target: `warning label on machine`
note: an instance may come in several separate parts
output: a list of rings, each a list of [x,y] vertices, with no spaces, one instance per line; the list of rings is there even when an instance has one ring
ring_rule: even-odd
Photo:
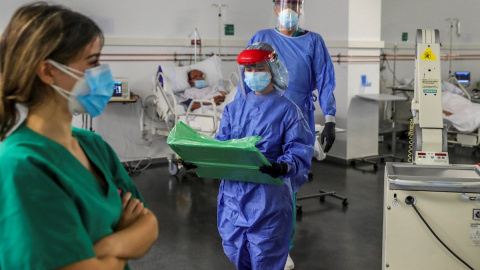
[[[471,223],[470,237],[474,246],[480,246],[480,223]]]
[[[423,54],[422,55],[420,59],[425,60],[437,60],[437,59],[430,48],[431,47],[427,47],[427,48]]]
[[[435,79],[422,79],[422,88],[427,88],[431,89],[432,88],[436,88],[438,89],[439,84],[439,80]]]

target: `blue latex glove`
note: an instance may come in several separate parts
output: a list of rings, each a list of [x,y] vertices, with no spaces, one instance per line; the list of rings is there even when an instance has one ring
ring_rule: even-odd
[[[335,140],[335,123],[333,122],[328,122],[326,123],[321,135],[321,143],[322,147],[325,141],[326,139],[326,144],[324,148],[324,153],[328,152],[331,148]]]

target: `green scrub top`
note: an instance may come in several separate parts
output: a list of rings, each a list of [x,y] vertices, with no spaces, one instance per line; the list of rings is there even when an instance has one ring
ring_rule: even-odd
[[[104,187],[65,147],[29,129],[26,125],[22,124],[19,128],[0,144],[0,268],[5,270],[14,269],[54,269],[94,257],[93,244],[103,237],[114,232],[122,211],[119,189],[131,192],[132,196],[144,201],[135,185],[123,167],[112,148],[98,135],[86,130],[72,128],[72,134],[78,141],[90,161],[107,182],[108,187]],[[128,264],[124,269],[129,269]]]

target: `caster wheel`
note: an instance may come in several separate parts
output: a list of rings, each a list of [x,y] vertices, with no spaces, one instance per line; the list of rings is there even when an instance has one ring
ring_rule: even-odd
[[[168,170],[169,170],[170,175],[174,176],[177,175],[178,171],[178,164],[175,162],[177,161],[169,160]]]
[[[325,200],[325,196],[321,196],[320,199],[321,202],[324,202]]]
[[[346,207],[347,205],[348,207],[348,203],[347,199],[346,199],[342,201],[342,205]]]
[[[297,206],[296,209],[296,213],[297,215],[301,215],[303,213],[302,206]]]
[[[373,167],[376,172],[378,169],[378,165],[376,164],[374,164]]]
[[[351,161],[350,164],[351,166],[355,166],[356,162],[355,161]]]

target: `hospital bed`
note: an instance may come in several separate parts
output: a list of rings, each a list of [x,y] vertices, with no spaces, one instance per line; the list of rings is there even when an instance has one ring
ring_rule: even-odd
[[[173,127],[179,122],[182,121],[196,131],[210,137],[214,136],[218,130],[224,107],[229,103],[233,101],[237,90],[238,80],[238,73],[232,72],[225,81],[221,69],[221,58],[214,56],[203,61],[187,66],[178,66],[168,65],[160,66],[156,75],[153,89],[155,98],[154,102],[158,116],[164,123],[164,128],[155,131],[157,135],[168,136]],[[222,85],[227,94],[224,102],[218,106],[212,100],[204,100],[194,99],[187,108],[184,108],[182,94],[184,90],[191,87],[188,83],[188,72],[193,69],[197,69],[203,72],[209,85]],[[169,173],[176,176],[179,168],[176,154],[172,154],[167,157],[169,165]],[[202,108],[192,111],[191,107],[196,102],[202,103]]]
[[[160,66],[154,82],[154,86],[155,104],[158,115],[165,123],[166,128],[157,132],[157,134],[167,136],[172,128],[180,121],[184,122],[195,130],[208,136],[213,136],[217,131],[224,107],[233,100],[236,92],[238,80],[238,75],[232,72],[225,82],[221,71],[221,61],[219,57],[214,56],[201,62],[188,66],[172,66],[170,65]],[[188,83],[188,72],[193,69],[197,69],[201,71],[206,75],[206,79],[210,85],[222,85],[228,94],[223,103],[218,106],[211,100],[192,100],[188,108],[184,108],[182,94],[184,90],[191,87]],[[196,102],[202,103],[202,108],[192,111],[191,106]]]
[[[453,144],[459,144],[463,146],[473,147],[480,145],[480,104],[472,102],[469,93],[463,88],[456,88],[448,85],[448,83],[444,82],[445,89],[442,93],[442,106],[444,111],[452,112],[452,115],[444,115],[443,119],[448,128],[448,143]]]
[[[443,81],[442,102],[443,110],[453,113],[451,116],[443,115],[444,122],[448,128],[448,142],[451,146],[457,144],[462,146],[471,147],[475,147],[480,145],[480,104],[473,102],[474,100],[469,92],[460,84],[454,80]],[[413,88],[407,84],[406,86],[390,87],[394,92],[402,92],[410,99],[406,102],[410,103],[411,93],[413,93]],[[409,119],[406,122],[403,118],[396,121],[400,123],[404,123],[408,125]]]

